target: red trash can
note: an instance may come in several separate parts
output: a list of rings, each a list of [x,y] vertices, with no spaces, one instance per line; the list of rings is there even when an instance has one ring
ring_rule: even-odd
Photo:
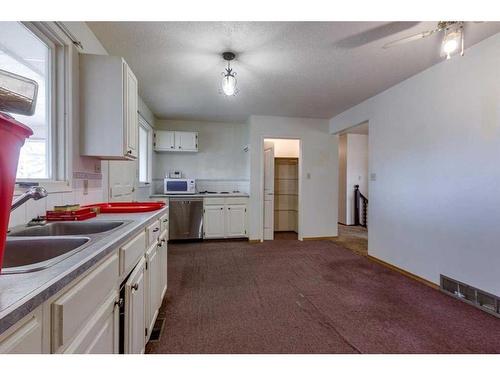
[[[20,123],[6,114],[0,113],[0,272],[2,268],[3,257],[11,207],[16,177],[17,168],[20,150],[26,139],[33,134],[32,130],[28,127]]]

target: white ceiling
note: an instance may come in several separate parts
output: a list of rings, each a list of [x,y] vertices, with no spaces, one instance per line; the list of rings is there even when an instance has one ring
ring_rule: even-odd
[[[407,35],[434,28],[436,22],[171,22],[89,22],[90,27],[110,54],[124,57],[138,77],[141,97],[158,118],[243,122],[250,114],[318,118],[330,118],[442,60],[439,55],[441,34],[389,49],[380,48],[387,42]],[[239,94],[234,97],[227,97],[219,93],[220,75],[226,65],[220,55],[226,49],[238,54],[232,68],[237,72]],[[491,35],[500,32],[500,22],[466,23],[466,48]]]

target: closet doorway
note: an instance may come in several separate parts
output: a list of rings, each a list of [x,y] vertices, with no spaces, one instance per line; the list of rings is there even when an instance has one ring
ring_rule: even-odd
[[[299,235],[299,186],[300,164],[300,140],[296,139],[277,139],[265,138],[264,143],[264,221],[264,240],[298,239]]]

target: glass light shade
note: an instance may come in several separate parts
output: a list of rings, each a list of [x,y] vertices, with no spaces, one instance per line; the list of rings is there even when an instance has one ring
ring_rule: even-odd
[[[232,75],[227,74],[223,76],[222,81],[222,89],[225,95],[230,96],[234,95],[236,91],[236,78]]]
[[[454,54],[460,50],[462,45],[463,32],[461,28],[447,30],[443,39],[442,46],[442,51],[446,58],[446,59],[450,59],[451,55]]]

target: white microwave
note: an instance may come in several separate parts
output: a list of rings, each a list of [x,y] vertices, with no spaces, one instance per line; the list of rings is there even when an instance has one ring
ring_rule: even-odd
[[[176,178],[174,179],[168,178],[164,178],[164,194],[195,194],[196,192],[195,183],[195,179],[180,179]]]

